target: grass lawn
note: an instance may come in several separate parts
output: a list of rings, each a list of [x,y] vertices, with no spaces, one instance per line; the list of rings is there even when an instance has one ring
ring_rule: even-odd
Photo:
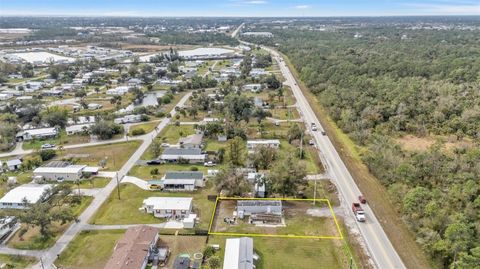
[[[272,118],[278,119],[281,120],[291,120],[300,118],[299,114],[295,108],[276,108],[274,109],[269,109],[268,111],[272,113]]]
[[[305,159],[299,161],[299,163],[302,163],[306,168],[307,174],[317,174],[323,171],[323,167],[320,162],[319,158],[314,154],[316,154],[315,150],[309,148],[309,146],[304,145],[305,155]],[[281,154],[288,154],[294,152],[296,152],[297,148],[295,145],[290,144],[285,140],[281,140],[280,153]]]
[[[0,264],[4,264],[7,266],[3,268],[10,268],[21,269],[30,267],[32,265],[38,261],[35,258],[17,255],[10,255],[0,254]]]
[[[105,230],[103,231],[83,231],[77,235],[74,239],[61,254],[59,258],[55,262],[56,265],[62,268],[77,269],[100,269],[104,267],[113,252],[113,249],[117,241],[122,237],[126,230]]]
[[[114,143],[102,145],[85,147],[80,148],[66,149],[62,151],[57,158],[58,160],[67,155],[77,155],[81,157],[73,156],[78,160],[77,164],[82,164],[94,166],[98,166],[100,160],[107,158],[105,170],[114,171],[119,170],[124,164],[131,156],[141,144],[141,141],[136,140],[132,140],[128,142]],[[83,155],[89,155],[87,156],[81,156]]]
[[[159,123],[159,121],[155,121],[151,122],[148,122],[134,125],[130,126],[129,130],[129,134],[130,136],[132,135],[132,131],[136,129],[142,129],[146,132],[144,133],[148,133],[154,130],[155,128]]]
[[[218,140],[214,139],[206,139],[205,142],[205,150],[208,151],[217,151],[221,148],[224,148],[227,144],[227,142],[219,142]]]
[[[78,187],[81,189],[85,189],[102,188],[104,187],[110,182],[111,178],[99,177],[94,177],[92,178],[81,180],[79,186],[77,186],[77,184],[69,182],[65,182],[62,184],[71,184],[73,189],[77,189]]]
[[[36,250],[45,249],[51,247],[66,229],[70,226],[71,222],[62,225],[60,222],[54,222],[51,226],[52,236],[48,238],[43,238],[40,234],[38,227],[28,227],[24,224],[22,224],[22,228],[14,234],[7,244],[10,247],[19,249],[23,249]],[[90,204],[94,197],[83,196],[80,204],[72,206],[72,211],[75,216],[80,215],[86,207]],[[23,228],[27,228],[27,232],[20,237],[20,232]]]
[[[162,177],[168,171],[192,171],[191,168],[196,168],[200,171],[204,172],[205,175],[208,169],[219,169],[216,167],[210,168],[202,165],[184,164],[163,164],[159,165],[155,165],[143,166],[137,165],[132,168],[128,173],[130,176],[134,176],[145,180],[158,179]],[[158,169],[159,174],[152,176],[150,173],[151,169]]]
[[[22,146],[22,148],[26,150],[31,149],[40,149],[42,145],[47,143],[50,144],[54,144],[58,146],[63,145],[70,145],[86,143],[90,142],[90,136],[79,135],[75,135],[67,136],[65,132],[66,131],[61,131],[60,135],[57,138],[53,139],[41,140],[37,140],[25,141]]]
[[[142,205],[143,200],[149,197],[193,197],[193,204],[194,210],[198,215],[200,222],[196,227],[198,228],[207,229],[209,224],[210,218],[213,210],[214,202],[207,200],[207,195],[211,194],[215,194],[211,183],[207,181],[207,186],[194,192],[164,192],[143,190],[132,184],[121,184],[120,188],[121,200],[118,200],[116,192],[112,193],[90,221],[93,224],[139,224],[160,223],[165,221],[162,219],[156,218],[151,214],[145,213],[139,209]]]
[[[256,266],[257,269],[267,269],[271,268],[280,269],[288,269],[293,268],[297,269],[326,268],[333,269],[348,268],[349,258],[344,254],[340,240],[320,239],[279,238],[253,237],[254,251],[261,257]],[[209,244],[220,244],[220,250],[215,254],[219,256],[223,263],[226,239],[231,237],[221,236],[209,236]]]
[[[205,236],[188,236],[160,235],[159,245],[166,245],[170,248],[171,253],[166,265],[166,268],[173,268],[173,264],[176,257],[181,254],[189,254],[192,259],[195,253],[202,253],[206,245],[206,241],[207,237]]]
[[[180,138],[196,133],[192,125],[183,125],[177,126],[174,124],[169,124],[158,134],[155,140],[162,143],[177,144]],[[155,158],[159,156],[153,156],[151,152],[151,147],[149,147],[144,153],[141,158],[143,160],[150,160]]]
[[[5,174],[9,177],[17,177],[17,183],[14,187],[31,182],[33,173],[31,171],[27,172],[20,171],[16,172],[12,172],[10,171]],[[7,182],[1,181],[0,182],[0,196],[2,196],[9,190],[9,186],[7,186]]]

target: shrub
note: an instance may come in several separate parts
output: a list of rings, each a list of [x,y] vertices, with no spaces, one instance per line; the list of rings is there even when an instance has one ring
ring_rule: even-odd
[[[146,133],[144,129],[142,128],[135,128],[137,129],[133,129],[131,132],[132,135],[135,136],[142,135]]]

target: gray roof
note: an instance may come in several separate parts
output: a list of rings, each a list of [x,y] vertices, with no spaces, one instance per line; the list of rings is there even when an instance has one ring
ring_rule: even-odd
[[[169,147],[171,148],[167,148],[164,150],[162,155],[201,155],[201,149],[193,148],[194,149],[186,148],[175,148]]]
[[[237,206],[281,206],[282,204],[280,200],[259,200],[256,199],[252,200],[238,200],[237,202]]]
[[[165,175],[165,179],[203,179],[203,172],[195,171],[170,171],[172,172],[167,172]]]

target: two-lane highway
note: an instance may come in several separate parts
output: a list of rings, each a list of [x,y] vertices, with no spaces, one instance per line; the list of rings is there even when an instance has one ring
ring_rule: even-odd
[[[365,223],[357,223],[358,228],[368,248],[370,254],[377,267],[383,269],[406,268],[404,264],[385,233],[381,225],[368,205],[363,206],[367,219]],[[317,132],[312,132],[322,156],[326,163],[326,168],[340,192],[343,205],[349,208],[352,202],[358,201],[358,195],[360,195],[360,191],[353,178],[328,137],[317,130]],[[279,65],[282,73],[286,80],[285,84],[290,86],[297,101],[298,107],[302,115],[308,126],[312,123],[316,124],[320,130],[324,130],[321,124],[301,90],[291,72],[280,54],[274,50],[266,47],[262,47],[266,50],[270,52]],[[354,218],[353,212],[349,210],[350,214],[345,217]]]

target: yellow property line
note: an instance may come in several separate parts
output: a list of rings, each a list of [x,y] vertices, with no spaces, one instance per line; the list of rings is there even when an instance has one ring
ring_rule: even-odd
[[[264,237],[291,238],[316,239],[344,239],[343,235],[330,202],[328,199],[317,199],[285,198],[249,198],[227,197],[219,197],[217,196],[209,226],[208,233],[210,235],[233,236],[241,236]],[[338,232],[341,236],[318,236],[286,235],[264,234],[251,234],[239,233],[217,232],[212,232],[212,228],[215,217],[216,210],[219,200],[274,200],[297,201],[313,201],[326,202],[333,217]]]

